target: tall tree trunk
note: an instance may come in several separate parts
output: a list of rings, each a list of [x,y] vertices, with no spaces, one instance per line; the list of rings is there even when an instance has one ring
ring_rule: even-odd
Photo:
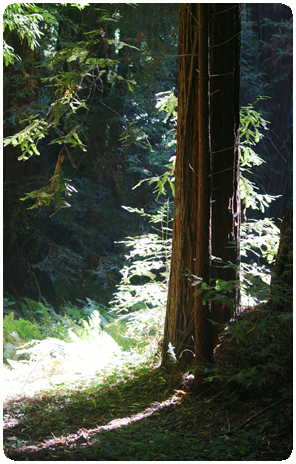
[[[211,325],[209,321],[209,310],[207,305],[203,306],[201,296],[194,298],[195,288],[192,284],[191,273],[209,283],[209,237],[210,185],[209,171],[210,167],[208,121],[208,13],[208,4],[181,4],[179,38],[179,53],[193,55],[180,58],[179,75],[178,115],[175,200],[174,213],[172,258],[163,350],[163,365],[170,370],[171,360],[167,345],[171,344],[180,365],[188,365],[194,358],[195,364],[210,360],[212,355],[212,344]],[[202,379],[198,374],[198,384]]]
[[[175,199],[171,269],[164,336],[162,364],[170,371],[172,367],[172,350],[181,368],[191,363],[198,366],[195,376],[195,389],[200,390],[203,377],[202,365],[211,361],[212,357],[213,338],[210,317],[220,322],[226,322],[231,315],[222,307],[214,307],[211,315],[209,303],[204,301],[202,293],[194,296],[196,287],[192,285],[198,276],[208,285],[210,278],[210,258],[212,253],[225,260],[236,264],[238,260],[239,214],[238,177],[239,99],[239,74],[240,8],[238,4],[228,4],[222,8],[217,4],[201,4],[181,4],[179,35],[179,77],[177,150],[175,174]],[[213,277],[228,280],[237,280],[237,271],[229,271],[213,270]],[[231,243],[235,241],[234,248],[229,248]]]
[[[197,156],[198,158],[198,165],[197,202],[198,208],[196,220],[197,225],[196,236],[196,243],[198,251],[198,257],[195,262],[195,275],[202,278],[207,284],[209,281],[209,253],[210,237],[209,232],[210,210],[210,136],[209,115],[210,91],[209,68],[208,27],[209,25],[209,4],[198,3],[199,39],[198,70],[198,148]],[[200,366],[211,361],[213,347],[212,340],[211,324],[209,321],[209,303],[204,304],[202,292],[194,297],[194,320],[195,324],[194,343],[195,353],[194,366]],[[203,370],[200,368],[195,371],[195,388],[200,389],[203,378]]]
[[[239,265],[239,236],[240,214],[240,202],[238,185],[239,179],[239,128],[240,106],[240,8],[239,4],[213,3],[210,7],[211,11],[210,20],[210,95],[210,110],[212,198],[211,237],[212,255],[232,264]],[[236,287],[226,295],[225,302],[211,305],[211,319],[217,323],[225,323],[230,319],[238,304],[238,288]],[[213,281],[220,279],[227,282],[232,281],[238,285],[238,271],[233,266],[224,268],[214,259],[210,276]],[[220,325],[213,325],[214,341],[216,343]]]

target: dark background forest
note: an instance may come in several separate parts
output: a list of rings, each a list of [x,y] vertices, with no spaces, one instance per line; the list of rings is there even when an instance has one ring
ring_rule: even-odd
[[[156,107],[158,93],[178,89],[178,4],[145,4],[136,7],[132,5],[93,4],[82,10],[68,6],[46,4],[41,6],[56,18],[56,23],[40,25],[44,30],[40,47],[30,50],[25,40],[21,45],[16,33],[6,28],[5,37],[22,59],[4,68],[4,136],[11,136],[21,128],[21,121],[36,114],[44,117],[49,114],[54,101],[68,90],[64,81],[58,78],[63,70],[74,76],[87,70],[85,64],[74,58],[66,60],[61,50],[89,40],[91,31],[101,27],[101,42],[93,46],[96,56],[101,58],[101,66],[82,78],[78,98],[85,101],[89,108],[81,107],[70,117],[62,114],[58,125],[52,127],[44,138],[38,141],[39,156],[33,155],[27,161],[17,160],[21,153],[20,147],[6,146],[4,151],[4,294],[14,298],[24,296],[39,300],[42,295],[57,309],[62,303],[62,298],[73,301],[87,297],[107,304],[120,278],[119,272],[124,261],[124,250],[115,242],[152,230],[146,219],[125,210],[121,206],[136,207],[152,214],[158,207],[151,186],[143,183],[140,188],[132,189],[140,180],[163,174],[170,159],[175,154],[175,147],[167,144],[172,125]],[[281,4],[246,4],[243,8],[241,91],[241,105],[247,105],[264,96],[269,98],[256,104],[256,108],[269,123],[267,134],[255,150],[266,163],[253,170],[251,178],[263,193],[281,196],[269,206],[268,215],[279,222],[292,204],[292,73],[290,9]],[[65,156],[62,167],[64,178],[69,180],[67,203],[71,206],[55,213],[55,202],[28,211],[33,199],[19,201],[28,192],[35,191],[47,184],[54,174],[59,156]],[[74,147],[51,142],[75,127],[82,144]],[[107,59],[116,60],[116,65],[108,65]],[[115,41],[128,44],[119,47]]]

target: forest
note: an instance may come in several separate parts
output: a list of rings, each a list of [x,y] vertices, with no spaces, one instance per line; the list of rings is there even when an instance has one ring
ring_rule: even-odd
[[[4,454],[9,460],[138,461],[269,461],[289,459],[293,448],[293,157],[293,127],[292,94],[293,72],[293,28],[291,7],[280,3],[10,3],[3,12],[3,348]]]

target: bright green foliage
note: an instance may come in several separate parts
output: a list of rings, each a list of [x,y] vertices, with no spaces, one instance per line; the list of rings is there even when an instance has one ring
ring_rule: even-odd
[[[77,168],[70,154],[69,149],[80,150],[86,153],[86,145],[84,141],[87,137],[82,127],[85,116],[81,121],[81,116],[75,119],[77,113],[81,115],[83,109],[87,115],[89,110],[88,103],[93,100],[97,85],[97,79],[102,83],[103,76],[107,75],[107,83],[113,85],[117,79],[126,83],[131,92],[133,80],[123,78],[114,71],[116,61],[104,58],[96,59],[90,50],[96,47],[100,47],[103,43],[109,46],[114,45],[115,39],[105,38],[105,32],[101,28],[88,33],[89,40],[72,43],[56,52],[48,51],[47,58],[50,68],[60,67],[62,63],[68,63],[68,70],[64,72],[55,72],[49,77],[44,77],[41,82],[54,93],[54,100],[48,108],[44,117],[40,119],[39,115],[34,115],[19,122],[26,127],[21,131],[4,139],[4,146],[11,144],[15,147],[19,145],[22,151],[21,160],[26,160],[31,156],[41,154],[36,144],[50,133],[56,132],[58,136],[50,141],[48,145],[55,144],[62,145],[70,159],[72,166]],[[52,183],[38,190],[30,191],[23,200],[36,198],[35,204],[31,208],[46,207],[55,202],[55,213],[64,206],[70,206],[61,196],[67,192],[67,180],[63,177],[61,169],[53,175],[59,177],[53,189]],[[121,119],[127,128],[121,137],[123,147],[137,144],[146,148],[146,144],[142,145],[141,138],[147,142],[147,137],[142,130],[133,127],[133,123],[128,123]],[[125,47],[138,48],[120,41],[117,45],[118,49]],[[88,89],[87,98],[81,98],[80,94],[84,89]],[[45,20],[52,17],[44,12]],[[43,15],[38,15],[39,20],[43,19]],[[16,18],[12,18],[11,25]],[[61,131],[61,123],[64,127]]]
[[[257,155],[253,148],[265,135],[261,132],[267,129],[267,121],[254,109],[254,105],[250,104],[241,109],[241,115],[240,119],[241,123],[240,158],[240,194],[242,202],[242,218],[240,244],[241,260],[241,296],[243,305],[253,304],[257,301],[263,301],[267,294],[270,277],[270,267],[275,261],[279,243],[279,229],[272,219],[266,218],[256,220],[246,218],[249,214],[248,210],[259,210],[264,214],[266,209],[277,197],[266,194],[262,194],[258,192],[259,188],[245,176],[251,176],[253,167],[258,166],[265,162]]]
[[[50,217],[57,213],[62,207],[70,207],[70,204],[66,200],[66,196],[71,196],[73,192],[77,192],[75,188],[68,183],[70,180],[65,178],[62,169],[59,167],[53,176],[50,180],[49,186],[45,186],[40,189],[26,193],[25,197],[19,199],[23,201],[30,199],[36,202],[31,206],[26,209],[33,209],[37,208],[41,209],[42,206],[50,206],[54,200],[54,210]]]
[[[257,144],[263,137],[261,129],[268,130],[268,122],[254,109],[254,105],[257,101],[264,100],[261,96],[254,104],[250,104],[241,108],[240,115],[240,130],[241,146],[249,146]],[[261,161],[257,154],[255,158]],[[243,161],[247,164],[245,160]]]
[[[45,339],[49,337],[57,337],[64,340],[68,338],[67,332],[70,327],[74,329],[78,325],[67,316],[58,316],[50,305],[24,298],[19,304],[10,302],[16,308],[20,307],[19,311],[25,318],[14,319],[14,314],[12,311],[9,315],[4,316],[3,327],[4,358],[15,360],[19,358],[19,354],[17,352],[18,348],[28,342]],[[21,356],[25,353],[22,351]]]
[[[121,351],[114,339],[106,331],[115,315],[95,302],[88,299],[83,308],[72,308],[66,305],[64,309],[64,315],[57,315],[50,305],[28,299],[25,299],[20,310],[28,320],[18,319],[14,321],[14,312],[4,317],[4,360],[5,364],[16,370],[27,369],[28,380],[31,375],[53,377],[57,374],[64,374],[66,383],[91,382],[91,377],[87,380],[87,376],[100,375],[99,372],[109,368],[109,364],[115,365],[120,364]],[[26,386],[26,382],[22,387],[22,393]]]
[[[20,145],[22,152],[22,154],[19,160],[25,161],[31,156],[36,155],[40,155],[40,152],[38,151],[36,142],[45,137],[47,133],[47,125],[46,121],[37,119],[39,115],[31,117],[27,120],[20,121],[21,124],[26,123],[30,123],[25,128],[25,129],[18,133],[4,139],[4,147],[10,144],[14,146]]]
[[[40,23],[44,21],[48,23],[55,23],[54,17],[49,13],[43,9],[39,8],[36,4],[26,3],[12,3],[6,7],[3,16],[3,27],[4,33],[6,29],[17,34],[22,42],[26,40],[29,46],[32,50],[40,46],[40,40],[43,34],[40,28]],[[4,39],[3,44],[3,49],[4,61],[6,66],[13,64],[15,60],[22,60],[19,56],[15,54],[13,47],[9,46]]]
[[[41,339],[42,335],[37,325],[30,322],[30,321],[20,318],[16,320],[14,318],[14,313],[12,312],[8,315],[4,316],[3,322],[3,326],[4,342],[11,342],[17,338],[17,341],[26,342],[32,339]],[[16,333],[18,337],[15,337],[15,333]]]
[[[163,111],[167,114],[166,115],[163,121],[165,124],[171,117],[173,122],[177,123],[177,105],[178,103],[177,98],[174,93],[174,88],[170,91],[160,92],[156,94],[157,100],[158,100],[156,106],[159,110],[159,111]]]
[[[148,216],[151,223],[155,224],[162,235],[156,234],[143,235],[139,237],[129,238],[123,242],[130,250],[126,257],[130,264],[124,266],[121,271],[122,277],[121,283],[117,287],[117,291],[113,299],[110,303],[112,308],[119,314],[119,321],[126,326],[124,336],[136,341],[139,347],[148,346],[152,353],[156,351],[163,335],[164,317],[167,295],[167,291],[171,250],[171,231],[168,226],[169,203],[167,203],[154,215],[148,215],[142,211],[129,208],[130,211],[139,213],[143,216]]]
[[[245,173],[251,174],[253,166],[259,166],[266,162],[251,148],[254,146],[264,137],[262,130],[268,130],[267,125],[268,123],[254,108],[255,103],[241,108],[240,117],[240,169],[241,173],[240,178],[240,194],[242,202],[245,208],[258,209],[263,213],[265,212],[265,208],[278,197],[266,194],[260,194],[258,191],[259,189],[254,182],[250,181],[245,175]]]
[[[34,324],[27,320],[20,318],[16,320],[14,318],[14,313],[12,312],[8,315],[4,316],[3,321],[3,352],[4,362],[7,363],[7,359],[15,359],[16,357],[17,349],[25,343],[32,340],[42,340],[42,334],[38,326],[39,325]]]
[[[251,220],[241,224],[241,256],[245,257],[254,255],[266,259],[268,264],[274,264],[278,249],[280,230],[271,219],[267,218],[260,220]]]

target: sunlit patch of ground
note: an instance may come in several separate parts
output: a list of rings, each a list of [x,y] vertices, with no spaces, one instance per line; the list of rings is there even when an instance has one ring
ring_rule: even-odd
[[[289,409],[290,398],[283,399],[277,403],[265,405],[260,396],[245,398],[243,403],[226,403],[210,389],[202,394],[196,396],[187,391],[185,383],[182,389],[170,388],[170,380],[161,369],[148,369],[133,378],[109,386],[63,396],[48,395],[38,398],[28,398],[24,402],[18,399],[7,405],[7,412],[12,411],[21,418],[19,423],[4,431],[4,441],[8,458],[14,460],[92,461],[155,460],[177,461],[220,460],[280,460],[288,458],[291,447],[291,419]],[[279,413],[282,418],[281,423],[278,422]]]
[[[10,460],[87,460],[220,460],[282,460],[289,457],[292,447],[292,395],[287,382],[266,384],[263,390],[246,391],[235,398],[225,395],[225,383],[211,382],[211,388],[196,396],[190,392],[189,376],[169,375],[150,361],[142,369],[134,352],[116,351],[117,344],[107,337],[101,339],[95,336],[86,340],[74,339],[69,343],[49,339],[41,342],[30,364],[16,363],[13,370],[4,369],[6,400],[4,411],[4,438],[5,452]],[[231,354],[237,354],[237,343],[232,347],[228,342],[223,354],[226,365],[232,360]],[[254,335],[255,326],[252,319],[250,334]],[[222,356],[219,348],[215,356]],[[55,343],[55,347],[49,347],[49,343]],[[107,348],[109,339],[111,347]]]
[[[46,440],[37,446],[33,446],[24,440],[21,440],[13,436],[6,438],[6,447],[9,446],[7,442],[10,437],[11,448],[23,449],[27,451],[34,451],[51,449],[52,446],[59,445],[65,445],[70,446],[78,442],[82,439],[87,440],[91,440],[92,437],[95,437],[102,432],[119,429],[120,427],[129,425],[147,418],[159,411],[170,406],[178,404],[183,394],[177,392],[167,400],[160,402],[154,402],[150,404],[150,406],[139,413],[126,417],[114,419],[109,422],[105,425],[99,426],[93,429],[86,429],[83,427],[74,434],[69,434],[66,436],[55,437],[52,433],[53,438]],[[12,427],[13,427],[19,424],[12,420]],[[3,428],[8,428],[9,424]]]
[[[31,397],[43,391],[48,391],[64,385],[68,386],[82,384],[89,378],[96,376],[100,377],[104,370],[113,368],[121,363],[122,359],[122,353],[119,347],[109,334],[103,333],[99,340],[89,342],[81,340],[77,337],[73,339],[71,343],[66,343],[60,340],[54,339],[49,339],[43,340],[36,345],[29,349],[25,347],[24,352],[30,352],[31,361],[18,361],[8,360],[11,367],[3,366],[3,397],[4,401],[11,398],[21,396],[26,396]],[[53,347],[58,347],[54,352]]]

